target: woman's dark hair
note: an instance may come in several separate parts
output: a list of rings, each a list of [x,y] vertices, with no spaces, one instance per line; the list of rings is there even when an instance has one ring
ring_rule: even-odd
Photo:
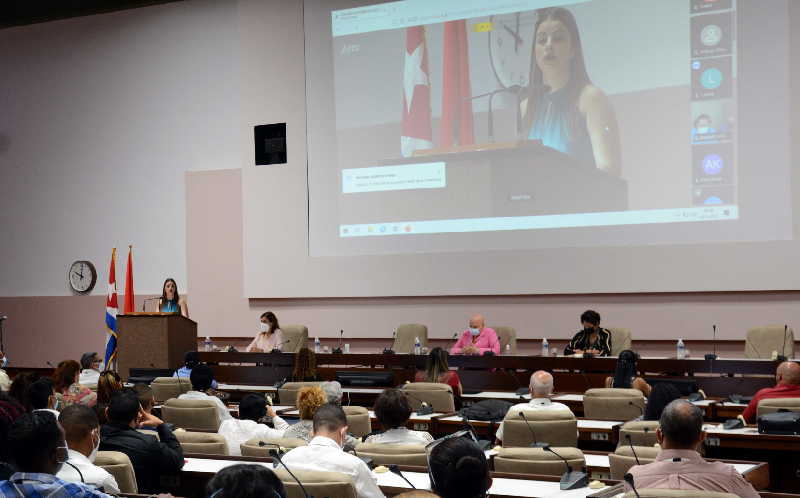
[[[273,334],[275,330],[280,328],[278,320],[275,314],[270,311],[265,311],[259,318],[264,318],[268,320],[270,324],[270,327],[268,331],[269,334]]]
[[[314,352],[308,348],[304,347],[299,350],[296,354],[295,359],[293,374],[292,376],[294,381],[302,382],[307,379],[316,379],[316,357]]]
[[[648,398],[644,414],[644,420],[653,421],[658,421],[661,417],[664,408],[670,403],[676,399],[681,398],[681,393],[676,386],[668,382],[659,382],[654,385]]]
[[[561,22],[565,26],[569,33],[574,54],[571,64],[571,73],[569,81],[564,89],[568,94],[568,102],[574,102],[574,108],[570,113],[572,117],[570,129],[575,130],[577,126],[579,115],[578,103],[581,92],[588,85],[592,83],[586,69],[579,29],[574,16],[568,9],[560,7],[550,7],[536,10],[537,18],[534,30],[534,38],[531,56],[529,78],[529,84],[527,88],[527,107],[522,130],[528,134],[533,123],[535,109],[540,105],[541,99],[548,91],[543,81],[543,74],[536,61],[536,47],[538,31],[542,23],[549,20]]]
[[[430,352],[427,359],[425,373],[425,380],[428,382],[438,382],[442,374],[449,372],[448,357],[448,352],[440,347],[435,347]]]
[[[16,375],[9,389],[8,395],[15,400],[27,411],[31,411],[34,409],[31,405],[29,397],[30,391],[30,386],[35,382],[40,379],[40,375],[35,372],[22,372]]]
[[[201,363],[191,370],[190,381],[194,390],[204,392],[212,388],[214,378],[213,371],[210,366],[204,363]]]
[[[431,476],[432,490],[442,498],[484,498],[490,486],[489,467],[484,453],[473,441],[464,437],[455,437],[441,442],[434,447],[429,458],[429,472]]]
[[[612,386],[614,388],[631,388],[633,379],[637,376],[637,371],[636,362],[638,358],[637,354],[630,350],[624,350],[619,354],[615,369]]]
[[[109,402],[107,413],[109,422],[126,425],[135,420],[138,415],[141,406],[139,400],[138,395],[134,389],[130,388],[124,388],[113,393]]]
[[[265,397],[254,394],[248,394],[242,398],[239,404],[239,418],[242,420],[252,420],[257,422],[259,420],[267,414],[267,402]]]
[[[197,351],[189,351],[185,353],[184,360],[184,364],[186,368],[192,369],[199,364],[200,360],[199,361],[199,356]]]
[[[118,390],[122,389],[124,386],[118,373],[110,370],[105,370],[99,375],[97,386],[97,402],[107,404],[110,400],[112,394]]]
[[[599,326],[601,319],[600,314],[593,310],[587,310],[581,314],[580,320],[583,324],[583,322],[587,322],[592,324],[596,326]]]
[[[162,295],[159,302],[159,306],[164,306],[168,302],[173,302],[177,304],[179,300],[179,296],[178,287],[176,281],[172,278],[167,278],[164,282],[162,289]],[[166,293],[166,285],[171,281],[175,287],[174,300],[168,300]]]
[[[286,492],[280,479],[269,469],[261,465],[249,464],[239,464],[223,468],[208,482],[205,495],[217,498],[286,498]]]
[[[412,412],[412,410],[405,393],[398,389],[386,389],[378,397],[374,405],[374,411],[376,416],[382,427],[386,430],[405,426]]]
[[[58,364],[53,376],[54,384],[54,388],[57,393],[62,393],[74,383],[76,377],[81,370],[80,365],[76,360],[64,360]]]

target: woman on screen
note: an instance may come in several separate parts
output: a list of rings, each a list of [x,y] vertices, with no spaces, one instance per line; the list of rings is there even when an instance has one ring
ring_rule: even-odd
[[[529,85],[522,105],[524,138],[541,140],[544,145],[560,151],[572,157],[579,165],[597,168],[618,176],[621,166],[619,135],[615,113],[605,93],[592,84],[586,69],[578,26],[572,13],[564,7],[538,9],[530,68]]]
[[[180,297],[176,282],[173,278],[167,278],[164,283],[162,289],[162,295],[159,299],[158,304],[158,310],[162,312],[180,312],[183,316],[188,318],[188,305],[185,297]]]

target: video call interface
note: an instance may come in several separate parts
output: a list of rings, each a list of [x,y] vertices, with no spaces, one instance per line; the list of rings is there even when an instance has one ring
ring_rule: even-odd
[[[306,51],[326,62],[331,85],[309,88],[309,135],[319,126],[329,136],[309,143],[310,248],[313,256],[485,249],[518,249],[601,245],[598,234],[613,234],[620,244],[685,243],[756,239],[735,225],[756,215],[742,199],[762,184],[750,183],[746,164],[739,164],[739,148],[751,146],[739,132],[750,97],[740,95],[741,71],[751,70],[740,61],[740,47],[745,43],[786,46],[783,33],[760,33],[761,39],[742,39],[737,32],[743,9],[757,7],[747,0],[575,0],[569,1],[407,0],[381,3],[341,2],[343,8],[327,10],[328,54],[322,53],[323,43],[310,43]],[[777,182],[788,182],[788,156],[770,176]],[[791,237],[784,222],[768,238]]]

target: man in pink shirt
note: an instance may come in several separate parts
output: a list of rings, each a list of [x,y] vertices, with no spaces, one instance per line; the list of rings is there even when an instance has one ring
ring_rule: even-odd
[[[743,413],[743,418],[750,424],[756,423],[757,408],[760,401],[764,399],[779,398],[800,398],[800,366],[797,362],[787,361],[781,363],[776,370],[776,386],[771,388],[765,388],[758,391],[754,396]]]
[[[655,462],[645,465],[638,465],[631,468],[629,472],[632,477],[632,481],[637,490],[648,489],[697,490],[730,493],[742,498],[758,498],[759,494],[755,490],[733,466],[722,462],[708,462],[697,452],[697,448],[702,442],[704,435],[702,430],[703,410],[681,398],[670,403],[663,411],[656,434],[661,450]],[[630,484],[626,482],[626,492],[631,490]]]
[[[474,315],[469,322],[469,328],[463,332],[457,342],[450,350],[450,354],[482,355],[488,351],[492,351],[495,354],[500,354],[500,344],[496,332],[491,328],[485,327],[484,317],[480,315]]]

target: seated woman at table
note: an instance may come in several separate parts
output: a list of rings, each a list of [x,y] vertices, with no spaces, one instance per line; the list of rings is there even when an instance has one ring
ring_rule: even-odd
[[[606,377],[605,382],[605,388],[629,388],[638,389],[645,397],[649,396],[652,387],[642,378],[637,376],[637,369],[636,362],[638,357],[636,353],[630,350],[623,350],[620,354],[616,363],[615,372],[613,377]]]
[[[292,382],[313,382],[322,380],[316,370],[316,357],[314,352],[307,347],[302,348],[296,353],[294,361],[294,367],[291,379]]]
[[[275,314],[268,310],[260,316],[260,331],[253,340],[246,348],[245,352],[270,352],[275,349],[281,350],[283,345],[283,339],[278,320]]]
[[[666,406],[673,401],[682,397],[681,393],[675,385],[667,382],[661,382],[654,385],[648,397],[644,414],[642,418],[646,421],[659,421]]]
[[[405,393],[398,389],[387,389],[382,392],[377,399],[373,408],[376,416],[384,432],[370,436],[366,439],[365,443],[410,444],[427,444],[434,440],[428,432],[422,431],[409,430],[406,425],[411,415],[412,410]]]
[[[451,386],[453,393],[456,398],[460,397],[462,393],[462,386],[457,372],[449,369],[448,360],[448,352],[439,347],[435,347],[430,352],[427,359],[425,371],[418,371],[415,376],[415,382],[429,382],[446,384]]]
[[[584,328],[580,331],[576,333],[564,351],[564,355],[580,355],[587,353],[597,356],[609,356],[611,353],[611,335],[609,331],[600,327],[600,316],[596,311],[588,310],[582,314],[580,319]]]

